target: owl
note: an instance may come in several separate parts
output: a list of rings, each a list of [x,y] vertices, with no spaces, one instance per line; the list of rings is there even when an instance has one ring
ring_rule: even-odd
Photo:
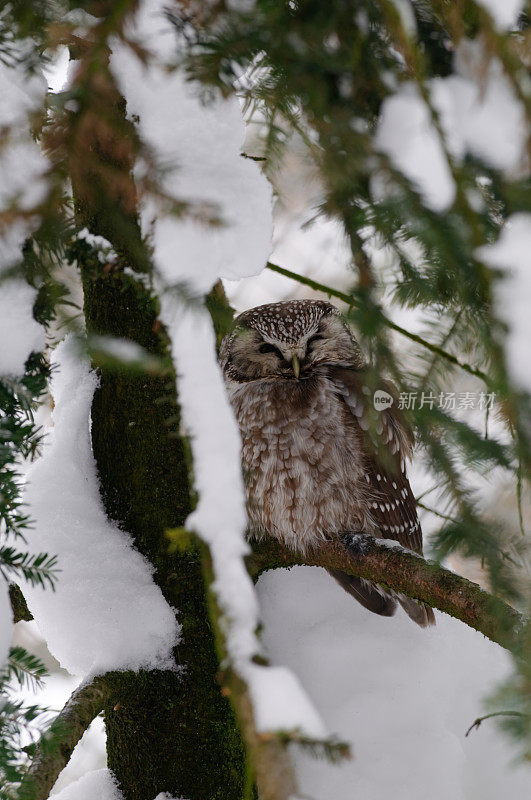
[[[422,535],[414,498],[405,471],[405,462],[411,453],[413,438],[393,401],[379,412],[376,426],[367,424],[373,398],[366,387],[367,364],[354,337],[333,304],[317,300],[295,300],[258,306],[237,317],[232,332],[225,337],[220,349],[220,360],[229,397],[241,431],[243,468],[246,483],[251,536],[274,536],[289,548],[304,553],[335,536],[348,541],[348,533],[360,533],[393,540],[414,551],[422,554]],[[418,601],[337,570],[328,570],[344,589],[370,611],[385,616],[393,615],[399,602],[414,622],[422,626],[435,623],[432,609]],[[394,387],[382,380],[382,388],[390,403],[393,399]]]

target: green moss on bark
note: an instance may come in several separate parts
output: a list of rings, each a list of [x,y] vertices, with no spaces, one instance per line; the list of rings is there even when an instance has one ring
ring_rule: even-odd
[[[126,371],[102,369],[92,408],[92,441],[101,484],[101,492],[107,513],[132,535],[136,546],[154,565],[156,580],[169,603],[176,607],[183,630],[182,641],[175,650],[178,671],[112,674],[113,695],[105,709],[109,763],[127,800],[152,800],[161,790],[193,800],[239,800],[245,795],[245,752],[231,706],[222,694],[216,678],[218,666],[213,633],[207,610],[199,551],[195,549],[169,557],[165,529],[182,526],[191,507],[185,447],[179,435],[179,415],[173,375],[170,368],[162,377]],[[165,341],[157,320],[155,304],[143,287],[119,271],[94,277],[92,268],[82,269],[88,332],[133,339],[154,355],[167,359]]]

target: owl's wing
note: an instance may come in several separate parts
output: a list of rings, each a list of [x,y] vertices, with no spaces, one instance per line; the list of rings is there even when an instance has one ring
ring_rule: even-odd
[[[395,388],[388,382],[382,380],[382,387],[393,399],[393,404],[378,412],[376,432],[371,435],[366,417],[373,399],[364,392],[363,370],[355,370],[339,367],[331,367],[329,374],[330,378],[360,428],[365,460],[365,476],[371,497],[371,514],[381,533],[381,538],[396,540],[403,546],[422,554],[422,532],[416,509],[416,502],[406,474],[406,463],[413,446],[413,434],[400,413]]]

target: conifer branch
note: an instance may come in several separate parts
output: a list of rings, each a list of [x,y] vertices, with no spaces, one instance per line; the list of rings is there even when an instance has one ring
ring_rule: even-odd
[[[0,546],[0,572],[7,581],[11,576],[22,577],[33,586],[47,587],[53,589],[58,570],[56,556],[51,556],[46,553],[33,554],[26,552],[22,552],[11,546]]]
[[[485,591],[478,585],[436,563],[401,547],[395,543],[387,544],[382,540],[364,536],[362,546],[354,553],[346,548],[340,538],[330,540],[305,555],[290,551],[272,537],[254,542],[252,555],[248,557],[248,568],[255,579],[264,571],[277,568],[290,568],[297,565],[316,566],[337,570],[363,578],[423,602],[458,619],[503,647],[514,652],[520,648],[519,635],[525,624],[525,618],[505,601]]]
[[[317,739],[303,735],[295,731],[282,731],[270,736],[276,736],[284,745],[291,744],[295,744],[312,757],[325,759],[333,764],[342,762],[344,760],[351,760],[352,756],[349,743],[341,740],[334,736],[324,739]]]
[[[491,718],[504,716],[521,717],[526,717],[527,715],[521,712],[512,710],[505,711],[499,711],[490,713],[477,718],[467,730],[464,737],[468,737],[472,730],[479,728],[483,721]]]
[[[34,655],[26,651],[23,647],[18,646],[14,646],[10,648],[8,660],[2,671],[2,683],[15,680],[21,688],[27,685],[34,690],[42,686],[43,680],[48,674],[46,667],[41,660]]]
[[[483,371],[465,362],[460,361],[457,357],[437,345],[430,342],[419,335],[409,331],[385,317],[385,323],[389,328],[420,345],[431,352],[466,372],[479,378],[488,384],[490,379]],[[268,261],[266,266],[270,270],[308,286],[316,291],[323,292],[330,297],[334,297],[344,302],[350,307],[357,306],[357,301],[353,296],[316,281]]]
[[[93,720],[103,708],[109,698],[111,689],[103,675],[75,690],[61,711],[40,739],[31,765],[21,783],[18,795],[19,800],[46,800],[61,771],[67,764],[76,745]]]

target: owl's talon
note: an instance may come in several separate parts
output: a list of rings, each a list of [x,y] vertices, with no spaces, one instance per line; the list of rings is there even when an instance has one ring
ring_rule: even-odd
[[[365,555],[370,551],[371,543],[373,539],[370,535],[360,532],[344,532],[341,537],[344,544],[349,553],[353,555]]]

